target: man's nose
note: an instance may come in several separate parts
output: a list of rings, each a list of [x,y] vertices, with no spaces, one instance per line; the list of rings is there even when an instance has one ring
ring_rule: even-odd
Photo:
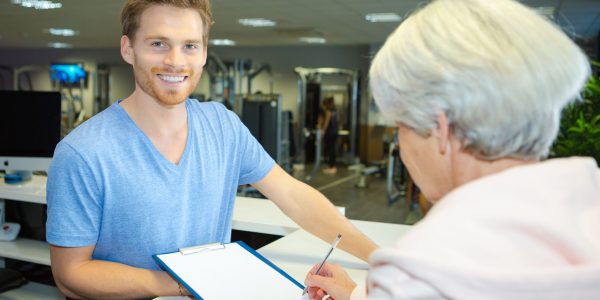
[[[180,49],[174,48],[175,49],[171,49],[167,55],[164,60],[164,63],[169,66],[177,69],[183,67],[184,65],[184,59],[183,54],[182,54]]]

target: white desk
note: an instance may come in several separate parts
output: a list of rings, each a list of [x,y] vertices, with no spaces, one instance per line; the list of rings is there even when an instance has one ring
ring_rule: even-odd
[[[298,230],[299,226],[288,217],[271,201],[262,199],[243,197],[237,197],[235,203],[232,221],[232,229],[283,236]]]
[[[238,196],[235,203],[232,221],[232,229],[260,233],[284,236],[294,232],[299,229],[298,225],[288,217],[271,201],[264,199],[251,198]],[[336,207],[341,214],[345,215],[345,207]]]
[[[296,280],[303,284],[306,275],[312,266],[320,262],[329,249],[330,245],[309,233],[300,229],[267,245],[257,251],[291,276]],[[350,220],[354,225],[380,246],[387,246],[391,245],[411,228],[411,226],[395,224],[373,222],[354,220]],[[330,257],[329,261],[342,265],[353,280],[359,284],[364,284],[368,271],[368,267],[367,263],[360,260],[340,249],[336,249]],[[188,299],[187,297],[159,297],[154,300],[181,300]]]
[[[234,208],[232,224],[232,229],[254,232],[278,235],[286,235],[300,228],[295,223],[279,210],[273,202],[267,200],[243,197],[237,197]],[[50,258],[48,246],[45,242],[22,238],[18,238],[14,241],[0,241],[0,257],[21,260],[46,265],[50,265]],[[42,204],[46,204],[46,177],[42,176],[33,176],[33,180],[17,185],[6,185],[3,180],[0,180],[0,199],[20,201]]]
[[[273,202],[267,200],[243,197],[237,197],[234,208],[232,224],[232,229],[286,236],[260,249],[260,252],[302,283],[309,268],[322,259],[330,245],[299,229],[295,223],[279,210]],[[41,264],[50,265],[48,245],[44,242],[19,238],[14,241],[0,242],[0,257],[9,258]],[[7,185],[0,181],[0,199],[4,199],[46,204],[46,178],[41,176],[34,176],[32,181],[19,185]],[[409,228],[409,226],[361,221],[352,221],[356,226],[380,245],[388,245]],[[0,294],[0,299],[54,299],[52,295],[59,293],[55,288],[37,284],[31,283],[19,289]],[[347,267],[350,274],[357,282],[363,282],[366,275],[366,264],[342,251],[335,251],[332,257],[332,261]],[[343,214],[345,208],[338,208]]]
[[[284,236],[297,230],[299,227],[276,206],[273,202],[263,199],[243,197],[236,197],[233,215],[232,226],[233,229]],[[6,185],[3,180],[0,180],[0,199],[4,199],[42,204],[46,204],[46,177],[34,175],[32,180],[18,185]],[[345,211],[343,207],[337,207],[343,215]],[[2,253],[0,249],[0,257]]]
[[[319,263],[330,248],[330,244],[323,241],[309,233],[303,230],[299,230],[259,249],[258,252],[260,253],[284,270],[295,279],[302,283],[307,273],[313,265]],[[392,245],[395,241],[409,230],[410,226],[404,225],[352,220],[352,222],[356,227],[380,246],[387,246]],[[354,280],[359,283],[363,283],[366,277],[368,267],[367,263],[356,258],[341,249],[336,249],[332,254],[328,261],[343,266]]]
[[[273,202],[267,200],[242,197],[238,197],[235,202],[232,225],[233,229],[278,235],[285,235],[298,229],[297,225],[277,208]],[[46,242],[22,238],[18,238],[13,241],[0,241],[0,259],[7,258],[36,263],[50,266],[49,246]],[[33,176],[32,180],[18,185],[7,185],[0,179],[0,199],[46,204],[46,177],[40,176]],[[23,287],[0,294],[0,300],[7,299],[65,299],[55,287],[34,283],[29,283]]]

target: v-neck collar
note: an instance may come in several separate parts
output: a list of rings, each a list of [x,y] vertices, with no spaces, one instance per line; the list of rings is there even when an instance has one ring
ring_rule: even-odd
[[[134,130],[140,137],[143,141],[151,150],[154,156],[158,157],[162,164],[173,170],[178,170],[181,166],[185,164],[189,155],[191,144],[192,134],[193,130],[191,130],[190,121],[191,116],[190,111],[188,99],[185,100],[185,104],[187,119],[187,124],[188,128],[187,132],[186,143],[184,151],[178,163],[176,164],[167,159],[156,147],[152,142],[150,138],[142,131],[127,112],[120,104],[123,99],[120,99],[115,103],[119,111],[123,114],[125,119],[127,120],[128,126],[133,126]]]

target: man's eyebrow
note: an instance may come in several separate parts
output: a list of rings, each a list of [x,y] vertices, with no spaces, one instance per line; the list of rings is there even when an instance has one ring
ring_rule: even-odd
[[[148,41],[146,40],[169,40],[169,38],[162,36],[156,35],[158,36],[149,36],[144,39],[144,40]],[[188,44],[201,44],[203,43],[202,40],[198,39],[192,39],[188,40],[185,40],[185,43]]]
[[[163,36],[149,36],[144,39],[145,40],[167,40],[167,38]]]
[[[185,43],[197,44],[201,44],[203,42],[200,40],[186,40]]]

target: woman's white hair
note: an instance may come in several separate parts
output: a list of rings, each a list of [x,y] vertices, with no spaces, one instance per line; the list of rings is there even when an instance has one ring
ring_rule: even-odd
[[[428,135],[437,125],[437,114],[446,113],[456,136],[462,141],[464,148],[481,158],[492,160],[504,157],[529,159],[546,157],[558,130],[562,107],[577,98],[590,73],[590,66],[586,56],[558,27],[531,9],[513,0],[436,0],[408,18],[392,33],[374,59],[370,72],[370,82],[374,97],[384,116],[412,128],[421,135]]]

